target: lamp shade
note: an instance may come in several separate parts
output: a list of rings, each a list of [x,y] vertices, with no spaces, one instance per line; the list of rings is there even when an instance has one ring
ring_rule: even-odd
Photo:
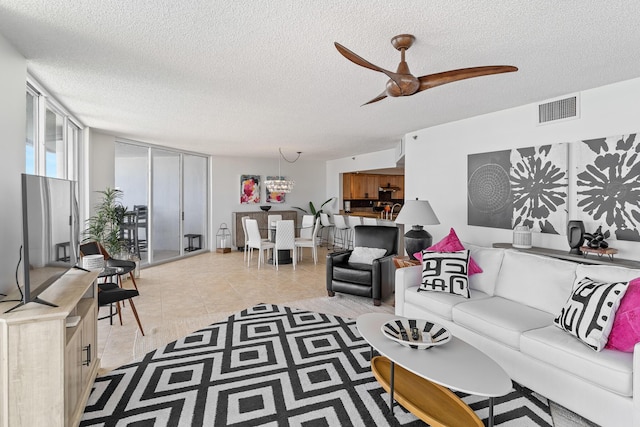
[[[412,225],[412,229],[405,233],[404,237],[405,249],[411,259],[416,259],[413,254],[431,246],[432,242],[432,237],[427,231],[423,229],[423,225],[435,225],[440,223],[428,201],[415,199],[417,200],[407,200],[398,215],[395,221],[398,224]]]
[[[440,223],[429,202],[425,200],[406,200],[395,221],[397,224],[412,225],[436,225]]]

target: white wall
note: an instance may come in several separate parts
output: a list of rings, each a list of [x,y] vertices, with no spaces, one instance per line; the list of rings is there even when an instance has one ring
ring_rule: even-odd
[[[93,214],[94,208],[102,199],[102,195],[97,191],[103,191],[108,187],[115,188],[115,136],[106,134],[89,128],[85,128],[89,135],[88,149],[89,153],[88,160],[89,163],[87,177],[88,183],[87,187],[89,192],[88,197],[89,203],[88,207],[89,211],[89,216]]]
[[[640,78],[581,92],[580,97],[581,118],[537,127],[537,104],[532,104],[417,131],[405,136],[405,198],[428,199],[440,220],[440,226],[428,226],[436,241],[448,233],[449,227],[454,227],[462,240],[488,246],[495,242],[512,242],[512,231],[467,225],[467,155],[506,149],[564,142],[575,142],[583,139],[605,137],[640,132],[640,110],[638,106],[640,90]],[[566,236],[533,233],[533,245],[558,249],[569,249]],[[613,240],[608,242],[620,251],[619,258],[637,259],[639,243]],[[569,215],[573,214],[574,205],[569,211]]]
[[[268,158],[214,157],[212,161],[212,236],[211,242],[215,242],[215,234],[223,221],[232,230],[232,212],[239,211],[258,211],[260,205],[266,205],[264,181],[267,175],[278,175],[278,169],[277,150],[274,157]],[[325,185],[326,180],[324,163],[305,159],[303,153],[298,161],[294,163],[281,162],[281,174],[294,180],[296,184],[292,192],[286,195],[286,203],[280,204],[272,204],[271,212],[279,210],[290,210],[295,206],[307,209],[311,200],[316,208],[333,195],[328,195]],[[240,178],[242,174],[261,175],[261,204],[240,204]]]
[[[4,207],[0,210],[1,237],[0,254],[0,293],[6,293],[15,289],[15,271],[19,258],[19,249],[22,242],[21,185],[20,176],[25,171],[26,75],[26,61],[0,34],[0,145],[2,149],[2,167],[0,167],[0,198]]]

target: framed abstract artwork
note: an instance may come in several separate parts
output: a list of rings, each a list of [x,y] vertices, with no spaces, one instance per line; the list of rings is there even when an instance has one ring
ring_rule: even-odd
[[[240,182],[240,204],[251,204],[260,203],[260,176],[256,175],[241,175]]]
[[[512,229],[517,226],[525,225],[534,231],[553,234],[566,234],[568,187],[568,152],[567,143],[554,144],[468,155],[468,224],[496,228]]]
[[[602,231],[619,240],[640,241],[640,142],[635,134],[629,134],[581,141],[577,142],[577,160],[576,175],[578,219],[585,221],[586,232],[593,232],[597,227],[602,226]]]
[[[277,192],[275,191],[271,192],[266,188],[266,203],[277,204],[285,203],[286,198],[285,197],[286,193],[282,192]],[[267,181],[272,180],[283,180],[286,178],[282,176],[267,176]]]

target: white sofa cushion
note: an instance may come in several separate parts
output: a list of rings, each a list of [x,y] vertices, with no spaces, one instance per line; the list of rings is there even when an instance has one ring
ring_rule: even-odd
[[[592,265],[578,264],[576,271],[576,278],[574,284],[574,290],[577,283],[584,277],[588,277],[594,280],[606,282],[611,282],[630,281],[640,276],[640,270],[614,266],[602,265]]]
[[[576,263],[509,250],[506,250],[496,284],[495,295],[521,303],[525,305],[557,315],[571,294],[575,277]]]
[[[483,272],[469,276],[469,287],[482,292],[493,297],[495,289],[498,274],[500,270],[504,255],[505,249],[489,248],[468,244],[464,244],[470,251],[471,257],[476,260],[477,264],[482,268]]]
[[[447,320],[452,320],[452,310],[455,305],[466,302],[488,298],[490,296],[478,291],[470,290],[470,298],[468,299],[462,296],[441,292],[428,292],[422,291],[418,292],[419,286],[410,287],[405,290],[404,299],[405,302],[420,307],[429,312],[437,315]]]
[[[595,352],[586,346],[573,336],[554,326],[549,326],[544,328],[526,331],[522,335],[520,345],[520,351],[541,361],[557,367],[574,375],[606,389],[625,396],[632,396],[632,388],[633,354],[606,349],[600,352]]]
[[[528,330],[544,327],[552,324],[554,316],[546,312],[506,299],[494,296],[489,298],[461,303],[454,306],[452,310],[453,321],[458,324],[485,336],[505,344],[515,349],[519,348],[521,333]]]

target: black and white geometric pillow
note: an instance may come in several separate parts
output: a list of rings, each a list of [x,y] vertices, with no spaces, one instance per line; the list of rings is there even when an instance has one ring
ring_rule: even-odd
[[[590,347],[596,351],[600,351],[605,347],[614,322],[616,312],[628,286],[628,282],[616,282],[608,283],[598,282],[588,278],[583,278],[578,283],[573,293],[562,309],[560,313],[554,320],[555,325],[575,336]]]
[[[468,274],[469,250],[453,252],[435,252],[423,250],[422,263],[423,268],[422,277],[422,283],[417,291],[433,291],[444,292],[459,295],[469,299],[470,296],[468,286]]]

